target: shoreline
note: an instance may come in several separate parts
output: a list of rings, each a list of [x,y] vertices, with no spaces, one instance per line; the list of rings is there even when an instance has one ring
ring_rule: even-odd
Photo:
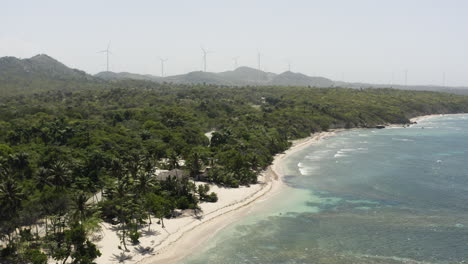
[[[137,264],[176,263],[183,259],[202,246],[219,231],[225,227],[241,219],[252,211],[252,206],[268,199],[282,191],[286,185],[282,182],[283,172],[283,161],[289,156],[307,147],[346,129],[335,129],[330,131],[312,134],[308,137],[292,141],[291,147],[282,153],[276,154],[271,165],[259,175],[259,183],[246,187],[241,187],[236,189],[222,188],[211,185],[212,190],[218,194],[219,199],[218,203],[204,203],[200,205],[203,211],[202,215],[195,217],[191,215],[165,220],[166,229],[162,229],[155,222],[151,227],[156,233],[142,238],[140,245],[132,246],[133,252],[124,252],[117,248],[120,244],[116,233],[109,224],[104,224],[103,232],[104,238],[97,243],[103,254],[100,258],[96,259],[96,264],[117,263],[124,258],[125,263]],[[430,115],[418,116],[410,119],[411,122],[419,122],[433,117],[449,115],[467,115],[465,114],[436,114]],[[223,202],[226,197],[231,199]],[[139,247],[142,252],[135,248]]]
[[[454,114],[435,114],[419,116],[415,117],[410,119],[411,122],[418,122],[426,120],[432,118],[437,117],[450,116],[467,115],[468,115],[468,113],[458,113]]]
[[[261,174],[265,185],[262,189],[261,193],[244,202],[237,203],[227,212],[216,215],[182,234],[174,241],[169,243],[154,255],[147,257],[135,263],[140,264],[151,264],[160,263],[171,264],[176,263],[188,256],[196,249],[203,246],[205,242],[211,238],[219,231],[225,227],[241,219],[251,212],[252,206],[262,202],[274,196],[283,190],[285,186],[282,180],[283,174],[282,165],[285,158],[309,146],[318,142],[323,139],[335,135],[336,130],[331,131],[316,133],[306,138],[292,141],[292,146],[282,153],[276,155],[271,165]]]
[[[282,166],[285,158],[292,154],[335,134],[342,129],[312,134],[309,137],[292,141],[291,147],[282,153],[276,155],[271,165],[259,175],[259,183],[249,187],[231,188],[222,188],[210,184],[211,190],[218,194],[219,200],[215,203],[202,203],[200,206],[204,212],[196,216],[191,215],[164,220],[166,228],[162,229],[155,218],[151,227],[151,233],[142,236],[140,245],[128,246],[130,252],[125,252],[117,248],[120,244],[115,227],[108,224],[103,224],[102,237],[97,243],[98,247],[103,255],[96,260],[96,264],[113,263],[150,264],[157,263],[176,263],[189,255],[197,248],[201,246],[223,228],[241,219],[252,211],[252,206],[268,199],[282,191],[285,186],[282,180],[283,174]],[[149,227],[143,227],[141,231],[143,232]]]

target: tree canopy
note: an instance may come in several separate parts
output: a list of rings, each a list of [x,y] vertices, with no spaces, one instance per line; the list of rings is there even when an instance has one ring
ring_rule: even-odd
[[[193,179],[233,187],[257,183],[257,174],[271,164],[274,156],[290,147],[290,140],[305,137],[312,133],[337,128],[372,127],[387,123],[408,123],[411,117],[425,114],[466,112],[468,108],[468,97],[432,92],[403,91],[390,89],[363,89],[280,87],[223,87],[196,85],[190,86],[152,83],[140,81],[120,81],[106,85],[102,84],[74,90],[52,90],[26,94],[19,94],[0,98],[0,233],[6,241],[0,255],[14,263],[43,263],[47,257],[63,261],[69,259],[76,263],[91,263],[100,253],[86,235],[98,226],[99,221],[106,221],[120,226],[121,248],[126,249],[129,242],[138,243],[140,227],[153,216],[160,219],[162,226],[164,217],[170,217],[174,209],[197,209],[200,201],[217,201],[216,194],[210,193],[207,185],[194,185]],[[169,177],[161,181],[155,178],[155,169],[182,169],[189,177]],[[34,227],[44,221],[46,234],[41,236]],[[205,135],[208,131],[211,135],[211,140]]]

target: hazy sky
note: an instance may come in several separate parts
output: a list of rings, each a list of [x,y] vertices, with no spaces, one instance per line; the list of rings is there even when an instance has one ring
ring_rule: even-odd
[[[287,70],[287,60],[291,61],[292,71],[327,77],[336,80],[389,83],[404,83],[404,70],[408,69],[408,84],[441,84],[444,71],[447,85],[468,85],[468,0],[305,0],[301,1],[247,0],[223,1],[219,0],[111,1],[70,1],[0,0],[0,56],[30,57],[39,53],[45,53],[72,67],[94,74],[105,69],[105,55],[99,53],[111,40],[110,70],[160,75],[158,56],[167,57],[166,70],[168,76],[202,69],[201,45],[214,52],[208,55],[208,71],[218,72],[232,69],[234,65],[232,58],[239,55],[239,65],[257,67],[257,50],[262,53],[262,69],[278,73]]]

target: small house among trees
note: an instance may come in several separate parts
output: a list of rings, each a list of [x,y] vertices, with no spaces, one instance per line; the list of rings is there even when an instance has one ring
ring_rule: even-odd
[[[185,171],[180,169],[175,169],[167,171],[162,171],[158,174],[156,175],[156,179],[162,181],[164,181],[168,179],[169,178],[175,178],[180,181],[184,179],[184,178],[188,178],[189,174]]]

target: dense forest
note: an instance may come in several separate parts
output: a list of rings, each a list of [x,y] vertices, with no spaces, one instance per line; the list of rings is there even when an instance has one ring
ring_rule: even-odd
[[[85,89],[54,90],[0,97],[0,234],[2,238],[0,256],[6,263],[45,263],[50,258],[60,262],[91,263],[101,253],[88,237],[99,228],[99,223],[104,221],[120,226],[122,250],[126,249],[127,243],[138,243],[140,228],[155,216],[164,226],[164,219],[172,216],[175,209],[197,209],[200,201],[217,202],[216,194],[210,192],[208,185],[193,183],[198,180],[234,188],[256,183],[258,174],[272,162],[274,155],[288,149],[291,140],[308,136],[312,133],[337,128],[373,127],[388,123],[409,123],[409,118],[423,114],[468,112],[468,97],[441,93],[406,91],[387,89],[302,88],[296,87],[225,87],[198,85],[157,84],[143,81],[121,81],[86,85]],[[183,171],[188,177],[172,177],[162,180],[155,177],[156,169]],[[206,136],[210,131],[211,140]]]

